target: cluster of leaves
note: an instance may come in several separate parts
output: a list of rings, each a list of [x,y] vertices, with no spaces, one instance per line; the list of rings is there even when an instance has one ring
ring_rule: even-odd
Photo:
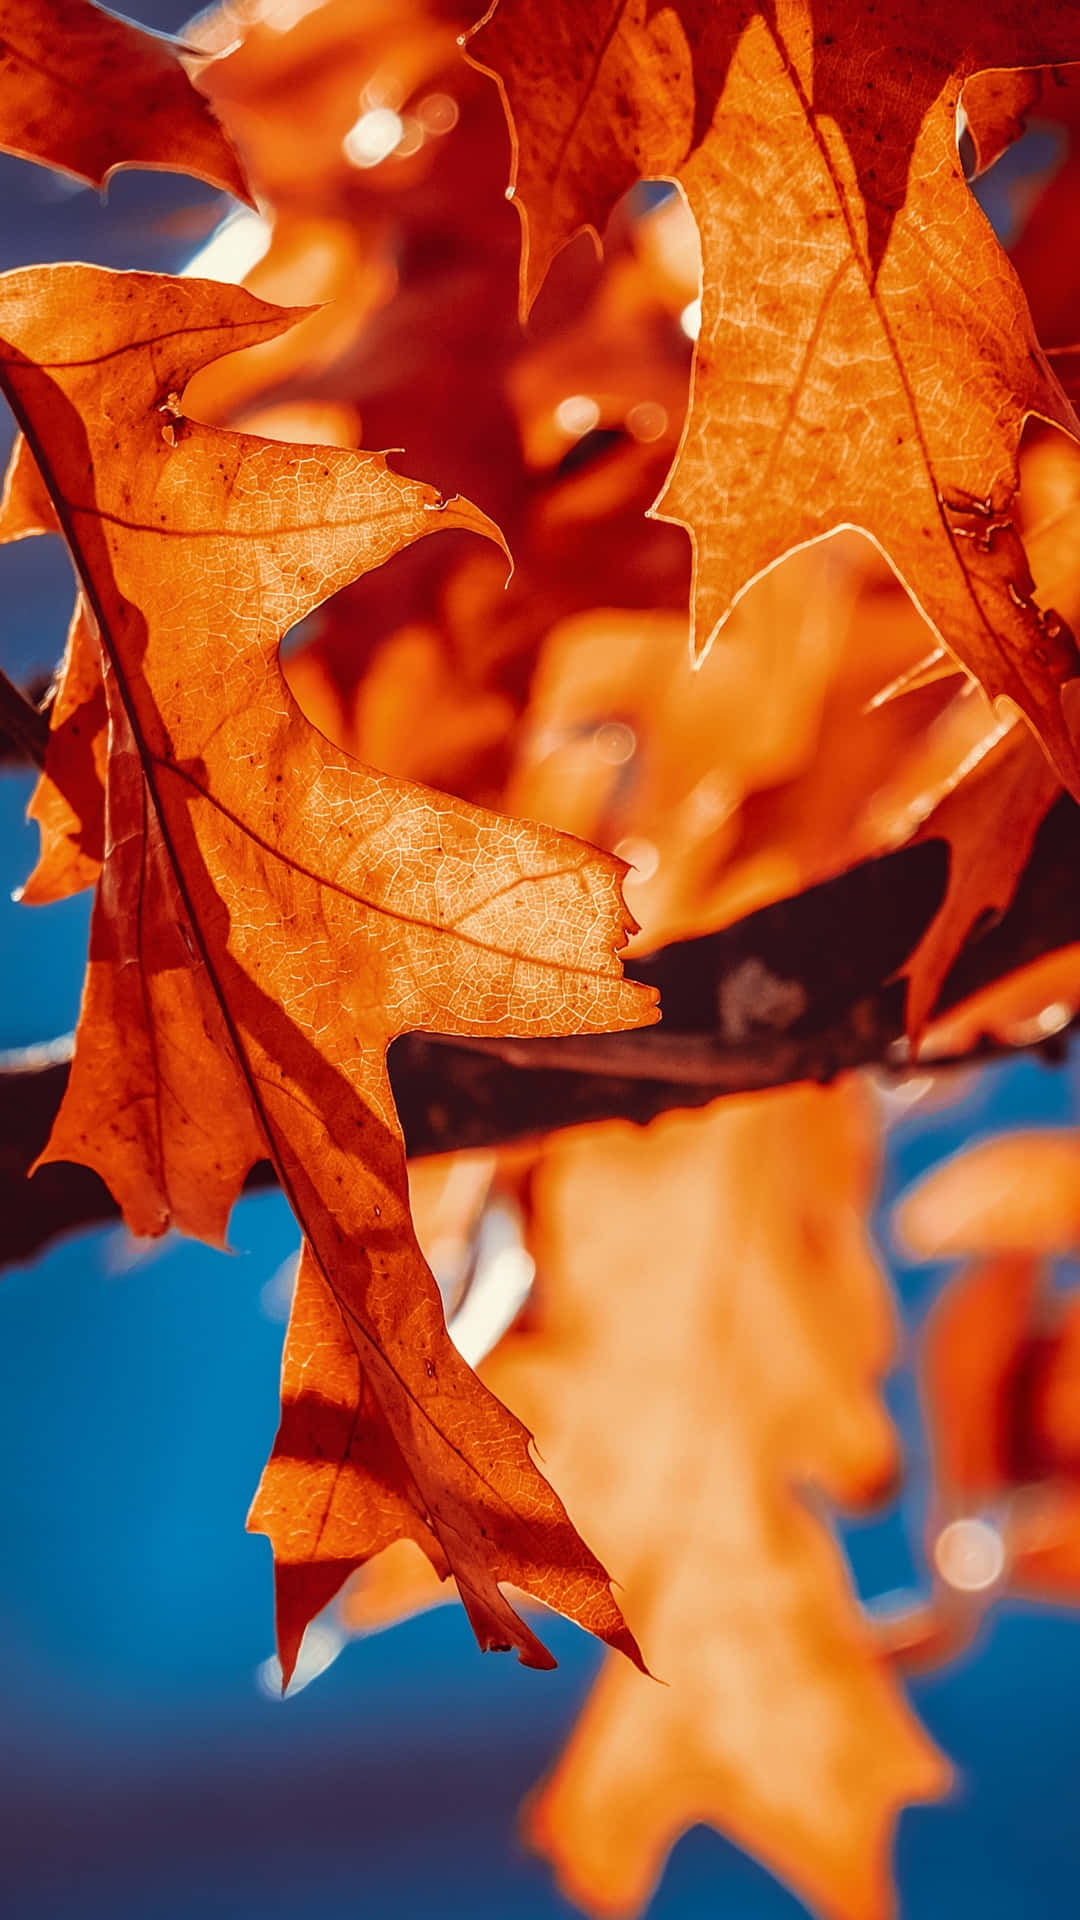
[[[1080,798],[1080,429],[1069,398],[1080,295],[1055,240],[1076,184],[1070,161],[1042,195],[1010,265],[969,191],[957,151],[958,114],[979,166],[991,165],[1036,109],[1072,124],[1080,22],[1055,4],[733,0],[502,0],[479,26],[456,0],[234,0],[173,47],[72,0],[1,0],[0,144],[98,182],[126,163],[186,170],[245,200],[202,261],[225,280],[43,267],[0,280],[0,383],[21,428],[0,511],[0,539],[60,531],[75,561],[78,593],[33,807],[43,848],[22,898],[39,905],[96,885],[87,983],[68,1088],[43,1158],[95,1168],[141,1235],[176,1227],[219,1244],[248,1169],[269,1158],[304,1235],[282,1374],[282,1422],[250,1519],[274,1544],[279,1653],[287,1682],[310,1620],[336,1596],[358,1632],[457,1591],[481,1644],[551,1664],[523,1609],[536,1600],[581,1623],[613,1648],[566,1753],[530,1810],[531,1833],[582,1906],[608,1914],[641,1908],[678,1833],[699,1819],[721,1826],[825,1914],[873,1920],[889,1911],[888,1839],[901,1806],[942,1793],[949,1772],[903,1698],[902,1661],[951,1655],[1001,1587],[1074,1595],[1080,1571],[1073,1310],[1047,1315],[1045,1261],[1075,1243],[1075,1148],[1054,1139],[978,1152],[909,1202],[901,1228],[919,1253],[977,1255],[937,1310],[924,1371],[937,1444],[930,1604],[884,1630],[860,1609],[825,1511],[878,1502],[900,1468],[879,1388],[894,1347],[889,1289],[867,1238],[882,1111],[864,1085],[796,1086],[654,1121],[548,1133],[512,1150],[426,1159],[408,1169],[385,1060],[395,1036],[424,1029],[528,1065],[528,1042],[649,1027],[657,998],[616,957],[699,935],[912,839],[949,843],[949,883],[907,965],[909,1043],[933,1054],[1051,1032],[1080,1008],[1080,967],[1071,949],[935,1019],[942,983],[975,931],[1010,903],[1041,823],[1064,789]],[[804,988],[754,961],[723,981],[717,1019],[741,1043],[798,1028]],[[493,1221],[519,1237],[536,1285],[522,1305],[519,1261],[489,1259]],[[599,1069],[633,1073],[635,1035]]]

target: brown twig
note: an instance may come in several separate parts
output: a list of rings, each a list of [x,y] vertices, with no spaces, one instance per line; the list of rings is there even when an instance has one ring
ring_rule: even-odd
[[[566,1127],[616,1118],[643,1125],[669,1109],[699,1107],[727,1095],[831,1078],[867,1065],[896,1078],[913,1069],[903,1034],[904,986],[899,974],[943,897],[949,860],[943,842],[927,842],[871,862],[705,937],[681,942],[628,965],[627,972],[659,988],[665,1015],[660,1026],[635,1033],[549,1041],[487,1041],[412,1035],[396,1042],[389,1057],[390,1075],[408,1149],[412,1156],[495,1146]],[[69,1052],[62,1046],[12,1058],[0,1071],[0,1262],[28,1259],[61,1233],[116,1216],[117,1209],[96,1175],[69,1165],[49,1165],[28,1181],[27,1172],[46,1141],[67,1082]],[[1008,915],[965,947],[945,984],[937,1009],[943,1012],[1042,953],[1080,939],[1080,892],[1071,879],[1080,860],[1080,810],[1065,800],[1048,815]],[[970,1051],[917,1064],[919,1072],[980,1064],[1034,1051],[1053,1061],[1066,1054],[1071,1027],[1043,1039],[981,1037]],[[265,1163],[253,1172],[252,1185],[271,1185],[273,1173]]]

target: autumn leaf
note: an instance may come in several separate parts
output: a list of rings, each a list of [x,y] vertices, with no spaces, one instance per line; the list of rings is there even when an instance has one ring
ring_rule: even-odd
[[[671,1847],[684,1829],[706,1820],[757,1856],[820,1913],[865,1920],[891,1912],[886,1851],[899,1808],[945,1791],[948,1772],[909,1714],[853,1598],[819,1496],[850,1508],[872,1504],[895,1470],[895,1443],[875,1391],[892,1339],[888,1299],[859,1222],[871,1164],[865,1103],[854,1087],[722,1102],[701,1115],[671,1115],[646,1129],[592,1128],[541,1145],[525,1184],[537,1282],[523,1317],[480,1366],[484,1378],[534,1429],[550,1472],[602,1544],[657,1685],[608,1661],[552,1774],[526,1806],[526,1837],[551,1859],[565,1893],[592,1914],[634,1915],[647,1903]],[[366,1634],[440,1599],[429,1570],[404,1542],[365,1570],[344,1602],[347,1624]]]
[[[24,904],[48,904],[94,885],[100,872],[104,849],[104,799],[108,737],[106,703],[94,620],[83,593],[78,593],[66,640],[65,652],[51,708],[45,767],[28,808],[28,816],[37,822],[42,838],[38,863],[19,892]]]
[[[1058,777],[1030,732],[1013,718],[996,719],[984,702],[985,732],[939,786],[914,839],[945,838],[951,851],[947,895],[906,968],[910,983],[906,1016],[908,1033],[914,1039],[922,1033],[952,963],[976,927],[1001,915],[1012,902],[1018,881],[1030,857],[1036,832],[1059,793]],[[1026,449],[1022,470],[1026,506],[1025,542],[1041,586],[1051,594],[1071,624],[1080,618],[1080,500],[1075,448],[1055,435]]]
[[[949,881],[944,899],[906,968],[909,984],[906,1018],[908,1034],[916,1040],[924,1031],[950,967],[976,926],[1006,910],[1029,858],[1037,829],[1061,790],[1057,775],[1028,729],[1018,721],[995,730],[972,764],[960,768],[957,780],[926,819],[915,840],[946,838],[950,849]]]
[[[1032,1331],[1040,1281],[1038,1257],[1026,1249],[995,1253],[974,1261],[936,1300],[923,1338],[922,1378],[931,1420],[935,1453],[937,1525],[995,1499],[1010,1482],[1023,1477],[1028,1463],[1018,1458],[1022,1430],[1009,1403],[1011,1386],[1018,1380],[1018,1361]]]
[[[561,622],[550,630],[540,654],[507,801],[510,811],[541,819],[616,850],[632,863],[625,887],[648,944],[713,928],[731,916],[731,902],[762,877],[742,871],[739,858],[743,810],[755,791],[791,782],[815,758],[823,695],[847,631],[851,595],[837,576],[825,610],[812,591],[819,579],[816,556],[808,555],[758,587],[737,612],[726,647],[713,653],[696,674],[689,659],[685,614],[600,608]],[[776,854],[777,894],[785,891],[784,847]],[[792,697],[774,697],[781,682]]]
[[[1077,378],[1078,317],[1077,306],[1080,278],[1071,250],[1063,249],[1059,241],[1064,224],[1071,222],[1080,175],[1080,159],[1076,137],[1080,122],[1080,68],[1064,66],[1027,74],[1023,98],[1018,91],[1013,106],[1018,122],[1032,118],[1056,127],[1061,147],[1048,178],[1026,182],[1029,205],[1011,256],[1025,292],[1039,338],[1071,396],[1075,397]],[[986,103],[980,84],[970,102],[966,88],[964,101],[974,137],[981,153]]]
[[[410,1027],[481,1034],[592,1031],[654,1019],[653,995],[622,980],[614,949],[626,934],[617,863],[546,829],[484,813],[352,764],[301,718],[276,665],[280,635],[334,589],[440,525],[492,531],[478,511],[394,475],[381,456],[282,445],[200,426],[183,416],[180,397],[195,366],[284,329],[292,317],[236,289],[66,266],[15,273],[0,282],[2,381],[69,541],[102,642],[110,734],[104,869],[94,906],[90,966],[70,1086],[45,1158],[75,1158],[103,1173],[136,1231],[159,1232],[170,1222],[218,1240],[247,1167],[269,1151],[306,1236],[304,1266],[286,1352],[282,1428],[251,1518],[275,1543],[282,1671],[290,1673],[306,1623],[366,1555],[400,1536],[419,1539],[441,1573],[453,1570],[479,1638],[542,1665],[550,1658],[500,1595],[498,1581],[513,1580],[632,1653],[604,1574],[529,1458],[527,1432],[486,1393],[447,1340],[439,1297],[409,1225],[402,1144],[383,1059],[391,1038]]]
[[[976,173],[986,172],[1025,131],[1029,113],[1038,105],[1043,93],[1043,73],[1030,70],[988,71],[974,75],[963,88],[961,106],[964,123],[973,147]]]
[[[949,1280],[930,1311],[921,1344],[921,1377],[932,1442],[933,1475],[929,1554],[939,1585],[938,1611],[953,1615],[953,1642],[966,1605],[969,1626],[1004,1590],[1058,1603],[1080,1597],[1080,1425],[1077,1414],[1080,1373],[1080,1318],[1075,1297],[1052,1286],[1048,1258],[1075,1253],[1080,1237],[1076,1192],[1080,1145],[1071,1132],[1031,1129],[978,1143],[934,1170],[903,1197],[894,1219],[897,1238],[916,1258],[967,1255],[967,1264]]]
[[[965,1261],[929,1319],[920,1370],[932,1447],[925,1581],[910,1610],[860,1606],[830,1519],[892,1498],[900,1463],[879,1390],[895,1351],[889,1294],[863,1227],[875,1190],[874,1107],[850,1079],[629,1127],[556,1131],[513,1152],[405,1164],[384,1062],[388,1041],[411,1027],[497,1043],[509,1083],[542,1037],[645,1023],[652,1011],[613,958],[634,913],[641,948],[711,930],[912,837],[948,841],[949,889],[908,963],[911,1030],[922,1029],[954,960],[1011,901],[1061,777],[1074,779],[1080,552],[1076,423],[1040,352],[1077,340],[1068,232],[1076,170],[1067,160],[1019,237],[1016,280],[960,179],[956,131],[985,169],[1037,112],[1068,122],[1076,76],[1014,63],[1080,49],[1073,10],[990,6],[751,0],[501,0],[474,41],[516,119],[515,214],[499,90],[456,49],[464,0],[227,0],[181,50],[95,15],[96,47],[128,34],[130,95],[69,93],[41,125],[56,142],[92,131],[112,167],[152,122],[156,164],[184,165],[193,121],[242,152],[259,204],[222,224],[191,269],[248,291],[72,269],[0,280],[0,377],[23,424],[0,513],[0,540],[63,530],[81,582],[33,809],[43,850],[22,898],[52,900],[99,879],[71,1090],[46,1151],[100,1168],[140,1234],[176,1225],[220,1243],[249,1165],[270,1156],[305,1236],[284,1359],[281,1426],[250,1519],[272,1539],[285,1680],[310,1617],[336,1593],[357,1632],[460,1593],[479,1640],[547,1665],[533,1604],[554,1606],[650,1666],[654,1680],[612,1656],[525,1824],[572,1897],[600,1915],[635,1912],[681,1833],[700,1820],[722,1829],[830,1920],[881,1920],[893,1910],[888,1858],[900,1809],[945,1790],[948,1770],[903,1701],[902,1664],[957,1654],[999,1594],[1080,1597],[1080,1314],[1052,1271],[1080,1236],[1076,1140],[1063,1132],[991,1143],[937,1171],[898,1216],[910,1250]],[[689,979],[668,1062],[708,1086],[716,1043],[754,1056],[803,1015],[805,969],[783,967],[785,908],[770,919],[781,960]],[[925,1033],[929,1054],[1056,1037],[1080,1004],[1080,947],[992,987]],[[506,1208],[525,1244],[504,1296],[483,1255]],[[428,1046],[457,1114],[481,1052]],[[156,114],[161,71],[186,88],[170,127]],[[606,231],[604,254],[564,243],[584,222]],[[77,45],[54,32],[46,51],[53,82]],[[0,56],[0,98],[35,94]],[[625,196],[643,175],[676,181],[675,194]],[[20,1189],[46,1208],[58,1165]],[[401,446],[391,470],[354,444]],[[697,661],[686,622],[691,541]],[[1075,938],[1066,895],[1047,919]],[[796,1066],[824,1074],[811,1036]]]
[[[78,592],[51,707],[45,766],[27,810],[39,826],[42,850],[37,865],[18,895],[24,904],[47,904],[94,885],[103,855],[107,722],[98,642],[85,596]],[[0,506],[0,543],[36,535],[62,532],[51,500],[25,440],[20,433],[13,449]]]
[[[58,168],[99,187],[120,167],[141,166],[191,174],[244,200],[250,198],[241,165],[209,106],[184,69],[179,46],[107,12],[87,0],[0,0],[0,147]]]
[[[364,443],[400,447],[400,469],[477,500],[517,546],[511,491],[519,473],[518,452],[502,373],[519,344],[515,315],[517,222],[504,197],[501,112],[491,88],[461,61],[454,7],[413,0],[373,8],[350,0],[331,0],[286,21],[279,10],[255,4],[225,7],[194,26],[199,44],[220,54],[202,76],[216,110],[243,151],[261,198],[273,209],[273,232],[247,284],[264,299],[328,302],[292,335],[247,357],[247,368],[223,368],[210,378],[219,404],[242,405],[244,387],[262,380],[281,400],[299,393],[319,367],[332,367],[337,397],[353,399],[363,421]],[[401,144],[388,167],[368,161],[358,129],[381,88],[400,105]]]
[[[402,466],[480,501],[506,531],[516,562],[509,588],[498,555],[473,543],[424,543],[377,593],[344,591],[322,610],[286,669],[302,705],[358,757],[485,804],[505,805],[505,773],[539,645],[560,616],[598,606],[684,606],[688,581],[685,543],[675,529],[640,525],[673,451],[686,401],[690,346],[675,320],[697,285],[697,239],[686,211],[671,205],[626,228],[600,276],[586,257],[559,270],[560,324],[523,337],[516,323],[518,220],[504,198],[505,132],[495,90],[461,61],[445,12],[416,0],[388,11],[335,0],[287,25],[264,6],[243,7],[243,43],[208,69],[204,81],[266,200],[262,221],[237,219],[208,248],[204,271],[227,277],[243,266],[245,285],[265,299],[324,299],[329,303],[288,335],[222,361],[195,376],[190,407],[201,419],[299,438],[334,437],[313,429],[332,387],[337,407],[356,411],[338,434],[405,448]],[[358,107],[387,85],[400,105],[401,146],[375,166],[353,160]],[[197,26],[201,44],[220,49],[236,38],[239,14],[231,8]],[[562,404],[578,392],[599,414],[596,435],[581,432]],[[603,460],[588,459],[591,440],[606,447]],[[247,267],[248,241],[263,256]]]
[[[1077,23],[1057,6],[958,5],[929,19],[920,0],[905,0],[889,17],[826,0],[784,11],[739,0],[704,10],[684,4],[656,9],[639,0],[583,8],[501,0],[470,43],[503,88],[515,140],[514,186],[527,228],[522,285],[530,298],[556,249],[583,224],[601,230],[618,195],[642,174],[676,178],[696,219],[702,241],[702,303],[691,408],[677,460],[655,511],[688,529],[694,553],[693,615],[697,649],[706,650],[747,584],[789,552],[848,524],[864,529],[888,557],[936,632],[993,696],[1008,694],[1032,720],[1065,782],[1080,792],[1080,764],[1071,719],[1080,654],[1060,615],[1039,605],[1015,522],[1018,441],[1025,416],[1036,414],[1074,433],[1078,424],[1035,339],[1019,284],[964,182],[955,147],[959,89],[977,71],[1080,57]]]
[[[640,1911],[679,1832],[705,1819],[742,1844],[822,1912],[862,1920],[891,1910],[885,1862],[890,1828],[901,1805],[942,1792],[946,1771],[876,1658],[815,1495],[857,1507],[877,1498],[895,1470],[894,1441],[875,1391],[891,1342],[890,1308],[858,1218],[871,1168],[861,1096],[851,1089],[724,1102],[702,1115],[671,1116],[642,1132],[615,1126],[548,1143],[533,1179],[532,1244],[540,1291],[523,1330],[509,1334],[484,1368],[485,1378],[534,1428],[550,1471],[605,1551],[657,1686],[608,1662],[557,1767],[527,1814],[530,1839],[552,1858],[564,1888],[590,1911],[614,1916]]]
[[[995,1255],[1002,1253],[1065,1253],[1080,1243],[1080,1142],[1071,1131],[1032,1129],[979,1142],[943,1164],[907,1192],[897,1210],[894,1223],[898,1240],[909,1254],[921,1259]]]
[[[921,1046],[921,1057],[930,1065],[935,1055],[953,1059],[978,1049],[990,1038],[1010,1047],[1040,1043],[1051,1048],[1080,1008],[1080,946],[1070,943],[1038,958],[982,988],[933,1021]]]
[[[955,1655],[986,1607],[1007,1591],[1052,1604],[1075,1604],[1080,1594],[1080,1442],[1075,1413],[1080,1354],[1080,1320],[1074,1304],[1053,1299],[1035,1256],[1004,1254],[971,1264],[948,1285],[931,1316],[923,1342],[922,1378],[933,1438],[934,1494],[929,1549],[939,1588],[937,1614],[953,1620],[942,1652]]]

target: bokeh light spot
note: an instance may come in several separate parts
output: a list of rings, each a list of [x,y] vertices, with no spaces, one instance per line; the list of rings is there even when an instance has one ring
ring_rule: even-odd
[[[451,95],[443,92],[437,92],[426,96],[420,101],[415,110],[417,119],[426,134],[434,136],[443,135],[452,130],[459,120],[459,111],[457,103]]]
[[[554,417],[557,425],[568,436],[579,438],[591,431],[598,425],[600,418],[600,409],[594,398],[581,394],[574,394],[563,399],[554,410]]]
[[[685,335],[694,342],[698,339],[701,325],[702,310],[700,298],[696,298],[687,304],[680,314],[680,325]]]
[[[342,143],[342,150],[351,164],[364,169],[377,165],[395,151],[402,140],[405,130],[403,122],[399,115],[388,107],[378,106],[363,113],[346,134]]]
[[[1000,1531],[985,1519],[966,1517],[944,1526],[934,1544],[934,1562],[941,1577],[950,1587],[965,1592],[977,1592],[993,1586],[1000,1578],[1005,1566],[1005,1546]]]
[[[637,738],[633,728],[623,722],[611,721],[597,727],[592,738],[593,749],[598,758],[607,764],[615,766],[622,765],[631,759],[637,749]]]
[[[642,443],[651,443],[661,438],[667,430],[669,417],[666,409],[657,402],[646,401],[637,404],[630,409],[626,417],[626,428],[633,438]]]

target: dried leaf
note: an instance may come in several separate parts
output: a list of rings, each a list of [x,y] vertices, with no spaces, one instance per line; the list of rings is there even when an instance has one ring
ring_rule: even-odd
[[[1032,1253],[1065,1253],[1080,1245],[1080,1139],[1066,1131],[1030,1129],[989,1139],[936,1167],[905,1195],[895,1214],[895,1229],[899,1242],[913,1257],[939,1260],[963,1254]]]
[[[907,967],[909,986],[906,1016],[908,1034],[915,1040],[923,1033],[949,969],[975,927],[1008,908],[1028,860],[1038,827],[1061,790],[1059,780],[1036,739],[1021,722],[1001,729],[973,765],[962,768],[956,783],[930,814],[914,839],[945,838],[951,855],[946,895]]]
[[[1018,1477],[1015,1428],[1010,1401],[1019,1355],[1030,1334],[1041,1278],[1039,1257],[1026,1253],[989,1255],[952,1281],[935,1303],[928,1320],[922,1344],[922,1379],[931,1423],[939,1515],[973,1511]]]
[[[44,534],[60,534],[61,530],[51,498],[23,435],[19,432],[15,439],[4,480],[2,497],[0,501],[0,540],[5,543]]]
[[[289,697],[276,660],[280,634],[334,589],[439,525],[492,531],[480,513],[391,473],[381,456],[281,445],[200,426],[184,417],[179,396],[196,365],[284,329],[292,317],[232,288],[67,266],[10,274],[0,285],[3,381],[63,524],[102,638],[111,741],[104,869],[95,904],[88,983],[69,1090],[45,1158],[75,1157],[104,1174],[137,1231],[159,1231],[169,1220],[217,1239],[247,1165],[269,1150],[308,1240],[285,1360],[283,1424],[251,1521],[273,1535],[278,1568],[279,1644],[287,1678],[306,1623],[364,1557],[399,1536],[420,1539],[440,1572],[454,1571],[480,1639],[543,1665],[549,1657],[499,1594],[500,1578],[522,1585],[633,1653],[603,1572],[529,1458],[527,1432],[486,1394],[447,1340],[438,1293],[409,1224],[403,1150],[383,1060],[391,1038],[410,1027],[481,1034],[592,1031],[654,1019],[653,996],[623,980],[613,950],[626,933],[617,863],[551,831],[487,814],[351,764],[304,721]]]
[[[668,1850],[683,1829],[703,1819],[727,1832],[824,1913],[864,1920],[891,1911],[885,1855],[898,1808],[944,1790],[946,1769],[907,1711],[861,1620],[816,1496],[856,1505],[876,1499],[895,1469],[894,1440],[875,1393],[891,1342],[890,1308],[859,1220],[871,1171],[861,1099],[850,1089],[725,1102],[701,1116],[672,1116],[641,1133],[618,1126],[579,1132],[545,1148],[532,1188],[538,1295],[521,1330],[509,1334],[485,1366],[485,1377],[533,1426],[549,1470],[606,1552],[656,1683],[608,1662],[558,1767],[528,1811],[530,1839],[553,1858],[564,1889],[596,1914],[634,1914],[647,1902]]]
[[[1071,944],[1020,968],[972,996],[955,1009],[931,1022],[921,1049],[923,1058],[959,1055],[973,1051],[985,1035],[1019,1046],[1055,1042],[1080,1008],[1080,945]]]
[[[41,854],[36,868],[18,895],[25,904],[48,904],[94,884],[101,867],[105,804],[106,718],[99,649],[90,610],[81,592],[77,594],[62,664],[49,714],[50,732],[45,768],[30,802],[27,815],[37,821],[41,832]],[[21,432],[13,447],[0,504],[0,543],[36,535],[62,532],[51,499]]]
[[[1058,6],[959,5],[928,20],[922,0],[899,0],[888,21],[831,0],[785,7],[731,0],[715,7],[539,4],[539,0],[500,0],[472,43],[503,89],[515,138],[515,185],[529,228],[522,274],[530,296],[555,249],[584,223],[601,230],[617,195],[641,175],[673,175],[683,188],[702,235],[703,291],[691,410],[677,460],[656,511],[688,529],[696,558],[692,604],[698,650],[706,649],[745,587],[786,553],[848,524],[865,529],[888,557],[938,635],[994,696],[1007,693],[1031,718],[1065,782],[1080,793],[1080,761],[1073,735],[1080,653],[1059,614],[1039,608],[1015,518],[1018,442],[1024,418],[1032,412],[1076,432],[1076,419],[1036,342],[1021,291],[961,176],[955,134],[959,88],[978,71],[1080,57],[1080,29]]]
[[[95,622],[83,593],[77,595],[56,692],[49,713],[50,729],[44,769],[27,809],[40,828],[41,848],[38,863],[19,893],[24,904],[46,905],[95,885],[104,853],[104,804],[108,740],[106,703]]]
[[[120,167],[143,166],[190,174],[246,200],[249,196],[241,165],[209,106],[186,73],[178,46],[107,12],[86,0],[0,0],[0,147],[49,164],[99,187]]]
[[[1080,1315],[1075,1301],[1049,1291],[1038,1255],[1004,1253],[981,1259],[952,1280],[933,1307],[922,1343],[922,1382],[931,1431],[934,1474],[930,1553],[941,1583],[939,1611],[974,1617],[1005,1588],[1041,1600],[1074,1602],[1080,1594],[1080,1430],[1077,1417],[1077,1386],[1080,1379]]]
[[[28,816],[37,821],[41,834],[41,852],[36,868],[19,892],[24,904],[47,904],[94,885],[100,870],[103,848],[107,738],[104,688],[94,623],[83,593],[77,594],[63,660],[49,714],[50,729],[45,766],[28,807]],[[62,532],[51,499],[23,436],[17,435],[0,500],[0,544],[36,535]]]
[[[1048,177],[1033,184],[1020,233],[1010,254],[1023,286],[1039,338],[1051,354],[1052,365],[1061,372],[1072,395],[1076,379],[1075,349],[1080,338],[1080,269],[1071,249],[1061,247],[1061,234],[1075,216],[1076,195],[1080,181],[1080,149],[1076,143],[1080,124],[1080,69],[1075,66],[1049,68],[1037,75],[1038,97],[1031,110],[1040,120],[1057,124],[1062,147]],[[1072,348],[1075,352],[1059,356],[1059,351]]]
[[[979,73],[967,82],[962,92],[962,112],[974,147],[977,173],[985,172],[1025,131],[1029,113],[1039,104],[1043,91],[1043,76],[1037,71],[991,71]]]

